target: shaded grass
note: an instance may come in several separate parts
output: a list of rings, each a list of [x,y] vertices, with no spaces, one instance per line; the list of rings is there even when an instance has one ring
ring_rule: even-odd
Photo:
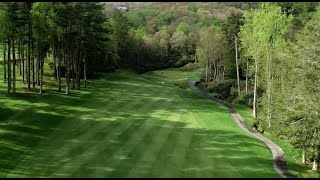
[[[72,90],[70,95],[65,95],[57,92],[56,82],[53,78],[45,77],[45,92],[42,96],[32,93],[27,93],[26,86],[17,81],[17,95],[6,96],[6,84],[0,83],[0,177],[7,177],[280,177],[272,168],[271,153],[264,144],[242,131],[236,124],[227,110],[209,100],[204,99],[189,89],[182,89],[166,82],[184,82],[197,76],[196,72],[186,72],[170,69],[170,70],[151,72],[147,74],[139,75],[122,71],[103,75],[101,78],[88,82],[88,88],[84,88],[80,91]],[[2,67],[0,67],[0,79],[2,79]]]

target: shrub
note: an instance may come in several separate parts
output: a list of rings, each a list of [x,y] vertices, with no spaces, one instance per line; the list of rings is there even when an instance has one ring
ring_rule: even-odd
[[[214,92],[220,94],[222,100],[223,99],[228,99],[230,96],[231,87],[233,87],[235,83],[235,81],[230,79],[226,80],[220,82],[216,85],[214,87],[212,90],[212,92]]]
[[[241,93],[241,95],[237,97],[233,100],[233,102],[238,104],[242,104],[248,107],[252,107],[253,103],[253,93],[249,93],[247,94]]]
[[[184,55],[175,63],[175,67],[181,67],[187,64],[190,60],[188,56]]]
[[[180,70],[187,71],[197,69],[200,67],[199,63],[189,63],[187,64],[179,69],[182,69]]]
[[[205,72],[202,72],[200,75],[200,80],[201,82],[205,82],[205,78],[206,76]]]
[[[232,101],[237,98],[238,98],[238,89],[235,87],[231,87],[230,92],[230,98],[229,96],[228,100]]]
[[[234,80],[229,79],[227,80],[222,81],[217,84],[215,84],[208,86],[208,88],[209,92],[214,93],[215,93],[219,94],[219,98],[222,99],[227,99],[229,98],[231,94],[230,91],[231,93],[231,88],[234,86],[235,82]]]

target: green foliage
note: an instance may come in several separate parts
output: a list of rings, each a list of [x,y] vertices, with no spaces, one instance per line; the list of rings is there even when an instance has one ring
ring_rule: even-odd
[[[144,26],[145,18],[143,12],[139,11],[130,11],[126,13],[126,17],[127,17],[130,24],[133,28],[138,28],[142,26],[142,27]]]
[[[126,52],[127,45],[129,37],[129,27],[128,20],[124,14],[122,12],[118,11],[114,11],[113,15],[109,19],[107,25],[107,27],[109,31],[108,37],[110,41],[109,45],[110,45],[111,52],[113,59],[116,64],[117,64],[125,63],[120,61],[123,60],[127,53]]]
[[[55,21],[54,17],[55,15],[53,7],[53,4],[48,2],[48,3],[44,2],[44,3],[39,2],[35,2],[34,4],[33,2],[31,13],[34,30],[34,37],[40,49],[43,49],[43,53],[46,53],[52,43],[54,39],[55,33],[54,25]]]
[[[157,24],[160,28],[160,26],[170,25],[170,23],[176,19],[176,14],[174,12],[170,11],[171,12],[166,12],[160,13],[157,17]]]
[[[188,35],[190,32],[189,25],[185,22],[181,22],[178,27],[177,26],[176,32],[182,32],[186,35]]]
[[[216,84],[213,84],[207,87],[207,89],[210,93],[214,93],[218,95],[215,96],[220,99],[227,100],[231,95],[231,90],[235,83],[235,81],[230,79],[227,80],[223,81],[222,81]]]
[[[200,68],[200,64],[199,63],[191,62],[193,63],[189,62],[187,64],[180,68],[180,69],[184,71],[188,71],[195,70]]]
[[[237,96],[233,101],[235,103],[244,105],[248,107],[252,107],[253,103],[253,93],[249,93],[249,94],[242,93],[242,94],[239,95],[241,96]]]
[[[195,12],[197,11],[197,3],[195,2],[191,2],[187,4],[186,7],[188,10]]]

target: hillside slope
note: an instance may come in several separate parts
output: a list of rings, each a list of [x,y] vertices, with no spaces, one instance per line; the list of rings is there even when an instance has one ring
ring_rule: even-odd
[[[271,152],[260,142],[239,129],[227,110],[204,99],[188,89],[182,89],[170,83],[172,79],[185,77],[194,78],[196,74],[173,70],[167,70],[141,75],[137,75],[121,71],[113,74],[107,74],[103,78],[89,82],[89,87],[81,91],[74,91],[68,96],[56,93],[54,89],[50,89],[50,85],[54,81],[45,77],[46,87],[50,93],[46,93],[42,96],[21,94],[13,97],[6,97],[5,92],[6,88],[1,83],[0,94],[0,101],[2,105],[0,111],[0,153],[1,157],[0,172],[0,177],[280,177],[272,168]],[[1,77],[3,71],[0,67]]]

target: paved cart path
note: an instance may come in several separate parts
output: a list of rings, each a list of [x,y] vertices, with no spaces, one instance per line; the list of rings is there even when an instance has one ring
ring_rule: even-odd
[[[258,139],[266,144],[269,149],[271,150],[273,158],[273,166],[274,168],[282,177],[287,178],[295,178],[295,176],[290,173],[288,169],[283,150],[277,145],[257,132],[254,131],[246,127],[244,120],[242,118],[232,107],[225,103],[223,101],[210,96],[204,91],[196,87],[195,84],[196,81],[190,81],[188,84],[192,89],[196,91],[204,97],[214,101],[215,102],[223,106],[228,109],[234,119],[240,128]]]

